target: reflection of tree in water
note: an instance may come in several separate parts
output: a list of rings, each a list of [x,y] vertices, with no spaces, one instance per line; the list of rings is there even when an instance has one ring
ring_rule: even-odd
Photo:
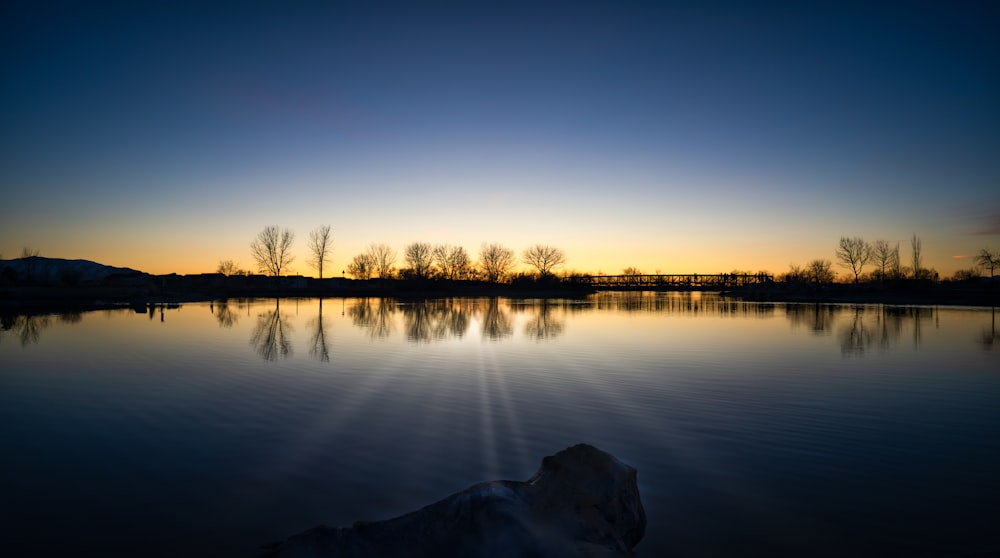
[[[429,341],[431,337],[430,332],[430,326],[429,311],[425,303],[415,303],[400,306],[404,321],[404,328],[408,339],[412,341]]]
[[[527,336],[536,340],[551,339],[561,334],[564,329],[564,322],[556,317],[553,313],[553,306],[547,301],[543,301],[535,307],[536,313],[527,323],[525,328],[525,332]]]
[[[212,310],[220,327],[231,328],[238,322],[238,314],[231,309],[227,301],[223,300],[216,304],[214,303],[210,303],[210,310]]]
[[[433,339],[439,340],[451,337],[463,337],[469,327],[471,315],[475,302],[470,300],[456,299],[435,300],[423,301],[400,305],[407,337],[410,341],[429,341]]]
[[[318,305],[318,317],[309,322],[309,327],[314,328],[310,341],[310,355],[317,358],[320,362],[329,362],[329,351],[326,339],[325,324],[323,320],[323,300],[319,298]]]
[[[465,299],[454,299],[452,300],[438,301],[439,303],[432,306],[431,314],[435,339],[443,339],[451,337],[462,338],[469,329],[473,308],[473,302]]]
[[[66,312],[58,315],[58,319],[61,323],[68,324],[76,324],[82,322],[83,317],[82,313],[76,312]]]
[[[904,326],[905,317],[901,314],[891,311],[894,309],[883,307],[877,315],[878,322],[880,323],[879,334],[879,343],[882,348],[887,348],[891,347],[893,343],[897,342],[901,336]]]
[[[500,308],[499,299],[495,297],[489,299],[484,310],[482,330],[482,336],[492,340],[498,340],[506,337],[510,337],[513,333],[513,323],[509,315]]]
[[[388,337],[392,329],[392,317],[395,312],[395,303],[390,299],[380,298],[377,304],[373,306],[371,299],[365,298],[359,300],[347,310],[352,320],[353,325],[367,330],[371,338],[383,338]]]
[[[996,322],[996,307],[993,306],[991,314],[991,324],[988,329],[984,328],[981,341],[984,348],[988,350],[992,349],[994,345],[1000,337],[1000,332],[998,332]]]
[[[50,317],[45,315],[4,315],[0,320],[0,331],[7,332],[11,332],[18,337],[22,346],[39,343],[41,331],[48,327],[51,323]]]
[[[836,315],[840,310],[837,306],[816,303],[818,304],[790,304],[786,305],[786,315],[791,322],[795,326],[807,327],[815,333],[825,333],[830,331]]]
[[[259,314],[249,343],[254,346],[257,352],[264,360],[275,361],[279,357],[286,358],[292,353],[292,347],[287,335],[294,331],[287,317],[280,314],[280,300],[275,299],[275,310]]]
[[[853,354],[862,355],[871,344],[873,336],[872,333],[865,324],[865,312],[864,308],[859,306],[854,308],[854,314],[848,326],[843,329],[841,335],[841,351],[845,354]]]
[[[913,322],[913,339],[914,347],[919,347],[922,341],[922,327],[924,322],[930,320],[934,317],[934,308],[930,307],[883,307],[882,314],[885,321],[893,323],[893,330],[898,332],[897,337],[901,335],[905,323],[909,322]],[[888,346],[888,340],[884,343]]]
[[[841,330],[840,336],[842,352],[846,354],[863,354],[876,340],[882,349],[887,349],[900,340],[907,325],[912,323],[914,346],[920,346],[923,323],[934,317],[934,309],[926,307],[883,307],[873,309],[856,306],[849,324]],[[873,320],[876,324],[874,328],[868,326]]]

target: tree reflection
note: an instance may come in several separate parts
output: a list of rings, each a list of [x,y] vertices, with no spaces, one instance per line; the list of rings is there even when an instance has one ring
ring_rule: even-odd
[[[998,332],[996,322],[996,306],[991,309],[991,323],[989,329],[984,328],[981,341],[984,348],[988,350],[992,349],[994,345],[1000,337],[1000,332]]]
[[[898,322],[893,328],[899,332],[898,336],[901,336],[903,325],[907,322],[912,322],[913,326],[913,341],[914,347],[919,347],[922,341],[922,327],[924,322],[934,318],[934,308],[928,307],[883,307],[883,318],[887,321]]]
[[[7,332],[11,332],[19,339],[21,346],[27,346],[31,344],[36,344],[39,342],[42,330],[46,329],[51,323],[50,317],[45,315],[4,315],[0,320],[0,330]]]
[[[275,298],[275,310],[259,314],[251,337],[250,343],[264,360],[271,361],[276,361],[278,357],[287,358],[291,355],[292,347],[287,335],[292,332],[293,328],[287,316],[280,313],[280,300]]]
[[[328,346],[326,338],[325,324],[323,318],[323,300],[319,298],[318,305],[318,317],[309,321],[309,326],[314,329],[310,341],[310,355],[322,362],[329,362],[330,359]]]
[[[68,324],[76,324],[82,322],[83,317],[82,313],[78,312],[65,312],[58,315],[58,319],[61,323]]]
[[[546,299],[535,307],[537,313],[526,323],[525,332],[528,337],[537,340],[543,340],[555,338],[563,332],[564,328],[564,322],[556,317],[553,313],[553,306]]]
[[[452,337],[462,338],[468,330],[471,320],[471,316],[476,307],[475,301],[466,299],[443,299],[414,302],[400,305],[407,338],[411,341],[423,341],[440,340]]]
[[[815,303],[817,304],[788,304],[786,307],[786,315],[793,325],[807,327],[817,334],[825,333],[831,330],[838,307],[831,305]]]
[[[878,314],[878,319],[881,325],[879,332],[879,343],[881,348],[886,349],[892,346],[893,343],[898,341],[902,334],[904,323],[904,317],[896,313],[887,311],[884,306]]]
[[[373,306],[371,299],[365,298],[359,300],[347,310],[352,320],[353,325],[367,330],[371,338],[387,338],[392,330],[392,317],[395,312],[395,302],[390,299],[383,298],[379,299],[377,304]]]
[[[227,303],[229,302],[224,300],[219,302],[217,306],[210,302],[210,310],[212,310],[217,321],[220,327],[231,328],[238,322],[238,314],[231,309]]]
[[[403,305],[399,308],[402,312],[407,339],[413,341],[429,341],[431,337],[430,332],[430,324],[429,311],[425,303],[415,303],[413,304]]]
[[[513,323],[508,313],[503,311],[500,307],[498,298],[494,297],[489,299],[484,310],[483,314],[482,336],[495,341],[503,338],[510,337],[513,333]]]
[[[845,354],[855,354],[859,355],[863,354],[872,342],[873,335],[869,328],[865,325],[864,317],[865,312],[864,308],[859,306],[854,308],[854,314],[849,325],[843,329],[841,336],[841,351]]]

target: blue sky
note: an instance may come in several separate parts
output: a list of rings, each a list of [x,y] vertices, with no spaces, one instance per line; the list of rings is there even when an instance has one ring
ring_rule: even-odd
[[[780,272],[814,258],[832,259],[838,239],[845,235],[906,243],[914,232],[922,238],[926,264],[947,275],[972,263],[965,257],[984,247],[1000,250],[1000,8],[994,2],[926,3],[751,3],[733,2],[416,3],[132,4],[32,3],[4,8],[0,23],[4,85],[0,93],[0,255],[15,258],[26,245],[53,257],[81,258],[158,273],[212,272],[222,258],[250,267],[249,242],[260,228],[274,223],[297,232],[295,271],[310,275],[304,241],[312,227],[332,225],[337,270],[374,241],[401,249],[413,241],[461,245],[474,255],[482,242],[499,242],[518,251],[539,242],[564,248],[570,270],[617,272],[630,265],[647,271],[719,273],[736,268]]]

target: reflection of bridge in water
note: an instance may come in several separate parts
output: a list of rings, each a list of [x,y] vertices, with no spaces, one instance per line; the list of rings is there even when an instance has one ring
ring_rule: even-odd
[[[608,275],[590,276],[586,278],[590,286],[599,289],[630,290],[664,290],[675,289],[710,290],[771,283],[774,279],[773,275],[761,273],[755,274],[725,273],[721,274],[650,274]]]

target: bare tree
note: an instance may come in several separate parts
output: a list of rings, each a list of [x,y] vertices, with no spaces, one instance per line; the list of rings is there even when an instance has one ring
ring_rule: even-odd
[[[994,276],[994,272],[997,267],[1000,267],[1000,252],[992,253],[987,249],[983,247],[974,258],[976,262],[979,266],[990,270],[990,274],[991,280]]]
[[[979,279],[981,276],[981,272],[979,267],[973,267],[968,269],[963,270],[959,270],[954,273],[952,277],[952,281],[971,281]]]
[[[280,276],[281,272],[294,258],[291,254],[291,246],[294,239],[294,233],[288,229],[281,230],[276,226],[266,226],[251,243],[251,251],[260,271],[275,277]]]
[[[535,267],[541,276],[549,276],[554,268],[565,263],[565,255],[562,250],[548,245],[537,244],[523,251],[522,259],[525,263]]]
[[[320,280],[323,278],[323,271],[325,262],[329,259],[329,255],[332,249],[332,243],[330,227],[328,224],[317,228],[310,232],[308,246],[311,256],[309,264],[318,271]]]
[[[892,274],[895,279],[899,279],[904,276],[902,263],[900,255],[900,247],[898,241],[893,250],[893,256],[891,270],[892,268]]]
[[[872,247],[860,237],[848,238],[850,237],[841,237],[839,245],[835,253],[838,260],[845,267],[851,269],[855,276],[855,283],[859,283],[859,277],[864,265],[868,263],[872,256]]]
[[[355,256],[351,262],[347,267],[347,272],[351,274],[355,279],[365,280],[370,279],[373,269],[373,261],[371,255],[368,253],[363,253]]]
[[[888,241],[880,239],[872,242],[871,257],[873,264],[879,268],[878,273],[879,280],[883,280],[886,276],[887,270],[891,271],[897,264],[898,256],[898,249],[893,249],[890,245]]]
[[[495,243],[487,244],[483,243],[479,253],[479,264],[488,281],[493,283],[500,282],[514,265],[515,259],[513,250]]]
[[[832,263],[828,260],[818,259],[810,261],[806,268],[806,273],[810,281],[814,284],[818,285],[830,283],[835,279],[835,274],[832,270]]]
[[[446,244],[442,244],[434,247],[432,251],[432,257],[439,270],[442,277],[449,280],[467,278],[471,270],[471,261],[465,249],[459,246],[450,246]]]
[[[432,249],[430,243],[414,242],[407,246],[404,251],[404,259],[413,277],[418,278],[426,278],[429,274],[433,261]]]
[[[396,258],[396,252],[385,244],[372,244],[368,250],[368,254],[371,258],[374,274],[383,279],[392,277],[393,272],[393,268]]]
[[[911,239],[911,252],[912,270],[914,279],[920,278],[922,275],[922,256],[921,252],[922,244],[918,236],[914,233]]]
[[[630,286],[634,286],[639,284],[640,278],[643,274],[641,270],[632,266],[630,266],[623,269],[621,273],[623,279],[625,284]]]
[[[216,272],[226,276],[232,276],[243,275],[247,273],[241,269],[237,263],[230,259],[225,260],[221,260],[219,264]]]
[[[802,268],[795,264],[790,264],[788,272],[781,276],[780,280],[787,283],[806,283],[809,279],[808,269]]]

